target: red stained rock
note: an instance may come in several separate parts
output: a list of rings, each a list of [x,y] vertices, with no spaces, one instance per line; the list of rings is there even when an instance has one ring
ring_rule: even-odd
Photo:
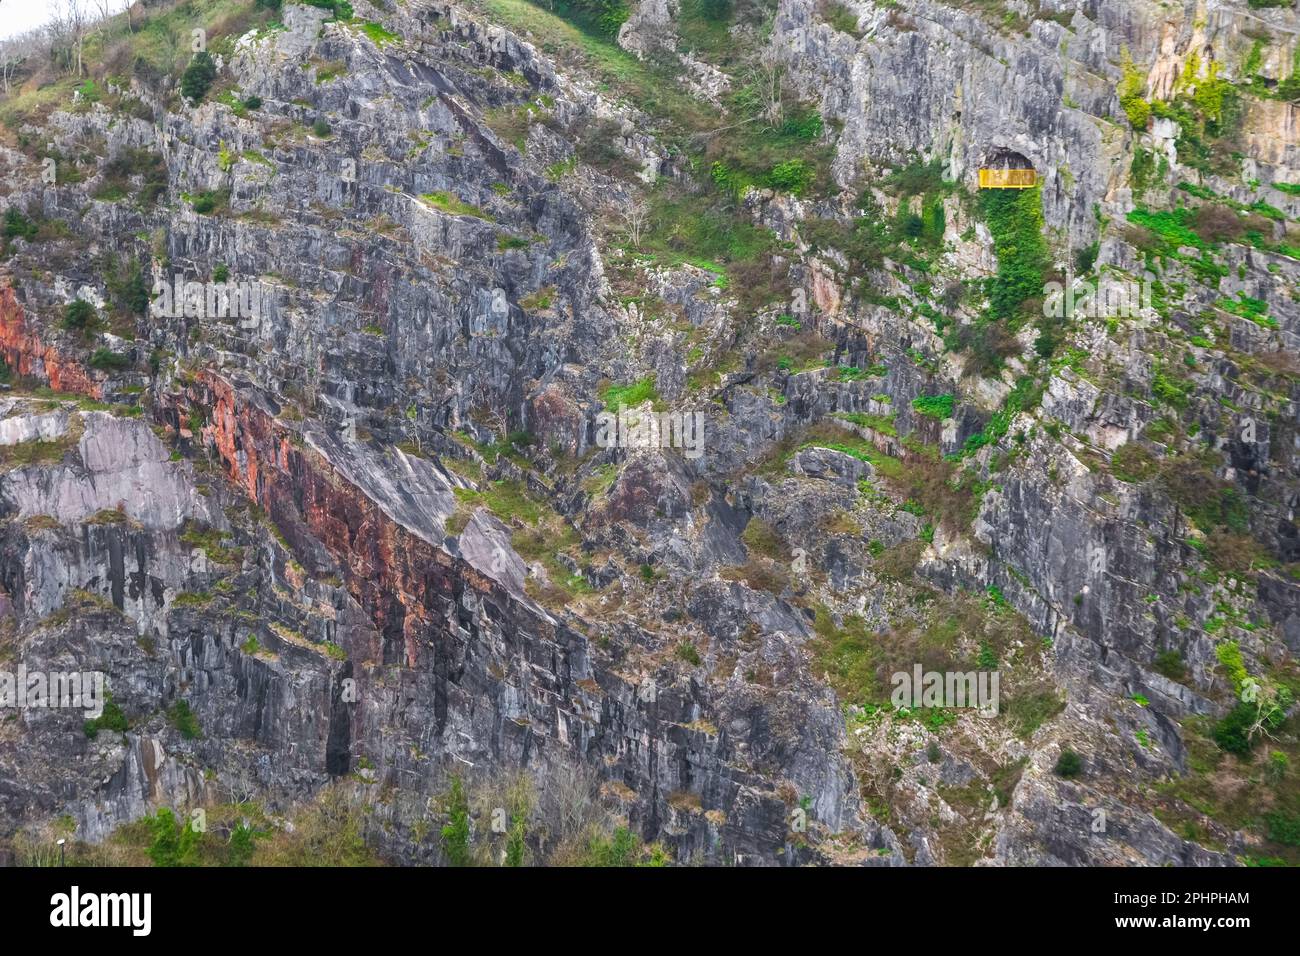
[[[530,422],[532,432],[546,446],[558,445],[566,454],[577,455],[583,450],[583,441],[586,425],[584,413],[563,390],[552,383],[532,399]]]
[[[46,380],[55,391],[84,395],[96,399],[102,398],[102,386],[80,362],[62,354],[55,347],[45,345],[33,329],[29,328],[24,310],[17,300],[12,287],[6,286],[0,289],[0,354],[11,369],[19,376]]]
[[[319,453],[291,440],[291,430],[258,407],[243,401],[228,380],[205,370],[189,394],[173,398],[176,414],[186,414],[191,404],[208,405],[212,411],[205,435],[214,443],[230,479],[264,510],[290,543],[305,531],[321,543],[346,571],[349,589],[369,614],[385,646],[347,647],[351,655],[361,661],[394,663],[392,643],[400,638],[403,663],[415,668],[423,655],[431,655],[430,634],[448,631],[446,622],[454,617],[457,595],[468,587],[506,603],[511,600],[498,585],[441,549],[394,522],[377,504],[341,474]]]

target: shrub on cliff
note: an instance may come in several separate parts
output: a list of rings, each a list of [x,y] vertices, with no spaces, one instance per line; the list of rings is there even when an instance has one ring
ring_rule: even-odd
[[[167,190],[168,178],[166,163],[160,153],[144,148],[124,148],[105,164],[98,198],[122,199],[130,189],[132,178],[138,176],[143,181],[138,193],[139,202],[143,206],[150,206]]]
[[[112,694],[107,694],[102,711],[98,717],[85,721],[83,728],[85,735],[88,739],[96,739],[100,730],[109,730],[124,733],[129,729],[129,721],[117,703],[112,698]]]
[[[913,409],[921,415],[942,420],[952,417],[955,400],[953,394],[944,394],[940,395],[923,395],[913,399],[911,404]]]
[[[1242,702],[1214,726],[1212,736],[1221,749],[1239,755],[1249,755],[1253,745],[1248,732],[1254,721],[1257,708],[1252,704]]]
[[[196,716],[187,701],[179,698],[168,711],[167,716],[168,721],[174,728],[178,730],[183,738],[189,740],[197,739],[203,735]]]
[[[230,190],[206,191],[193,196],[186,196],[195,212],[204,215],[218,214],[225,209],[229,199]]]
[[[1265,694],[1266,701],[1263,705],[1258,701],[1243,701],[1213,726],[1212,736],[1217,745],[1225,751],[1243,757],[1250,754],[1260,734],[1275,730],[1285,721],[1285,708],[1276,699],[1268,699]]]
[[[1284,79],[1279,82],[1276,89],[1278,98],[1292,102],[1300,101],[1300,66],[1298,66]]]
[[[1204,455],[1183,454],[1162,460],[1159,470],[1159,479],[1164,489],[1196,528],[1205,533],[1220,529],[1242,534],[1249,532],[1249,505],[1242,493],[1231,483],[1218,478],[1214,473],[1212,461],[1207,461]]]
[[[767,182],[773,189],[799,195],[810,185],[815,176],[815,170],[807,163],[800,159],[792,159],[773,166],[767,177]]]
[[[577,865],[587,867],[613,867],[617,868],[636,867],[661,867],[667,864],[668,858],[664,848],[658,844],[645,845],[634,832],[625,827],[617,827],[611,836],[600,834],[593,835],[582,858]]]
[[[1056,775],[1063,778],[1072,778],[1078,776],[1082,770],[1082,760],[1077,753],[1069,749],[1064,749],[1060,754],[1053,770]]]
[[[209,90],[216,76],[216,66],[210,54],[206,51],[199,51],[194,57],[182,75],[180,85],[182,95],[193,104],[200,102]]]
[[[1187,668],[1181,652],[1176,649],[1166,649],[1159,652],[1155,657],[1153,666],[1156,671],[1173,681],[1181,683],[1187,679]]]
[[[471,862],[469,842],[470,831],[469,820],[469,803],[460,777],[453,777],[448,793],[444,799],[450,822],[443,826],[440,833],[443,856],[447,866],[469,866]]]
[[[1217,529],[1206,535],[1204,553],[1212,567],[1240,577],[1245,577],[1262,565],[1266,565],[1269,560],[1268,552],[1255,538],[1248,534],[1236,533]]]
[[[198,852],[201,835],[185,821],[178,821],[170,808],[160,808],[150,822],[152,840],[147,852],[154,866],[162,867],[193,866],[198,864]]]
[[[65,308],[63,322],[64,327],[73,330],[84,330],[94,319],[96,315],[96,310],[91,304],[80,299],[76,299]]]
[[[4,213],[3,230],[3,235],[7,238],[21,237],[30,241],[36,237],[38,227],[19,210],[15,208],[10,208]]]
[[[1005,326],[990,318],[982,318],[968,325],[953,325],[944,343],[952,350],[965,352],[966,356],[963,362],[963,374],[984,377],[996,376],[1005,367],[1006,359],[1019,353],[1019,344],[1014,334]]]
[[[94,353],[88,363],[91,368],[103,371],[119,370],[127,367],[131,364],[128,358],[105,348],[99,348]]]
[[[1158,470],[1155,457],[1149,449],[1140,444],[1129,442],[1116,449],[1111,458],[1111,473],[1118,479],[1127,483],[1140,483],[1152,477]]]
[[[105,271],[104,279],[114,306],[120,311],[135,315],[146,315],[151,300],[150,289],[146,282],[139,261],[133,259],[119,264],[114,262],[111,268]]]
[[[1277,810],[1264,815],[1267,826],[1267,835],[1270,840],[1290,846],[1300,846],[1300,813]]]
[[[319,866],[349,867],[378,865],[379,860],[365,842],[366,819],[361,807],[351,801],[341,787],[328,787],[311,804],[300,808],[292,815],[293,831],[271,827],[261,832],[256,815],[251,820],[255,832],[239,840],[255,838],[253,852],[247,862],[255,866],[290,867]],[[239,866],[247,851],[237,844],[233,833],[226,863]],[[249,816],[245,809],[240,816]]]

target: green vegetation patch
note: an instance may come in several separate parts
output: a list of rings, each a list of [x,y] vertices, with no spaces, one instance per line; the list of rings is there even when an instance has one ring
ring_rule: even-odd
[[[378,22],[368,21],[354,25],[377,46],[381,47],[402,41],[401,35],[391,31]]]
[[[448,191],[435,191],[419,196],[423,201],[445,212],[459,216],[470,216],[492,222],[492,217],[486,214],[478,207],[463,201]]]
[[[1041,207],[1041,184],[1029,189],[983,189],[979,196],[981,208],[994,240],[994,249],[998,259],[998,272],[987,284],[992,316],[997,319],[1010,319],[1023,315],[1034,315],[1040,312],[1031,305],[1041,301],[1050,255],[1044,235],[1044,223]]]
[[[658,403],[659,399],[653,375],[625,385],[611,383],[602,388],[599,393],[602,402],[606,409],[616,409],[621,405],[634,408],[647,402]]]
[[[954,407],[954,397],[951,393],[942,395],[920,396],[912,401],[911,406],[918,414],[941,420],[951,418]]]

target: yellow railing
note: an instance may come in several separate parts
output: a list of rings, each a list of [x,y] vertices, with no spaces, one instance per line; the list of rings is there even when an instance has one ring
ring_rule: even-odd
[[[979,188],[1030,188],[1036,184],[1036,169],[990,168],[980,168],[979,173]]]

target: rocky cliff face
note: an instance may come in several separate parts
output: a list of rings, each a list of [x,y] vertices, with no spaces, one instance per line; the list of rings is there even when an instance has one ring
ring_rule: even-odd
[[[1296,13],[1253,3],[955,2],[569,4],[555,12],[518,1],[237,5],[157,13],[166,30],[205,28],[219,68],[198,96],[129,35],[84,86],[32,76],[5,103],[0,431],[0,668],[104,672],[112,704],[98,720],[68,708],[17,707],[0,719],[0,835],[21,851],[60,827],[87,847],[118,844],[159,807],[262,814],[264,841],[323,793],[343,794],[373,851],[396,862],[457,862],[458,792],[468,791],[472,849],[489,858],[591,863],[618,826],[648,859],[719,864],[1176,864],[1295,861],[1300,748],[1291,711],[1299,646],[1300,156],[1295,133]],[[891,677],[914,669],[999,674],[1000,712],[891,704]],[[598,412],[701,413],[700,448],[608,447]],[[1074,276],[1149,290],[1135,310],[1053,315],[1043,291]],[[1006,161],[1034,168],[1039,187],[980,191],[977,170]]]

